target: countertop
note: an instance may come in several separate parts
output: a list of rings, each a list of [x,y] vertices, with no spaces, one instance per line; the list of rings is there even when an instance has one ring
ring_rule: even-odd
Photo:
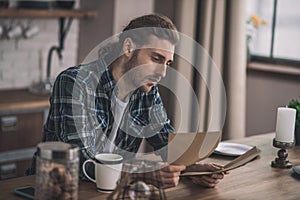
[[[43,109],[49,107],[49,95],[39,95],[31,93],[26,89],[17,89],[15,90],[0,90],[0,114],[4,114],[12,112],[26,110],[39,109]]]

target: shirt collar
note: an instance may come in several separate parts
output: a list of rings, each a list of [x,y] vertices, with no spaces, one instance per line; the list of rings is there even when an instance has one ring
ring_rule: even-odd
[[[105,92],[107,92],[113,90],[115,88],[116,84],[115,79],[114,81],[113,76],[111,70],[107,67],[106,67],[101,76],[100,81]]]

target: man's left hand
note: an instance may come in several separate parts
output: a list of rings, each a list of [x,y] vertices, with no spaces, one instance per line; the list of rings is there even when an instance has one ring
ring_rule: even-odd
[[[196,184],[203,185],[201,186],[213,188],[214,187],[223,179],[225,174],[229,174],[229,172],[223,172],[221,173],[217,173],[209,175],[207,175],[195,176],[191,177],[192,182]],[[193,171],[193,172],[197,171],[201,172],[206,171],[215,171],[222,170],[223,168],[222,166],[212,163],[206,163],[202,164],[198,163],[200,164],[195,164],[188,167],[186,171]]]

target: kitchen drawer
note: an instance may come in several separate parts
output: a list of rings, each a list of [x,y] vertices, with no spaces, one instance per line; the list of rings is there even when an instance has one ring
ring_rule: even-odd
[[[38,112],[33,112],[4,115],[0,115],[0,152],[31,147],[35,147],[42,139],[42,134],[44,118],[44,114],[43,110]]]
[[[9,151],[1,152],[0,155],[0,180],[23,176],[24,176],[25,172],[31,165],[33,155],[36,150],[36,147],[32,147],[30,148],[22,149]]]
[[[23,176],[25,176],[25,172],[31,165],[32,159],[27,159],[25,160],[19,160],[12,162],[4,163],[0,163],[0,180],[1,180],[18,177]]]

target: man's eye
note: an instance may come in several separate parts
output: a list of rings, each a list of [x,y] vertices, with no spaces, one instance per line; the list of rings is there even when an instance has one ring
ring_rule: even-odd
[[[152,57],[152,58],[155,62],[159,62],[161,60],[157,57]]]

